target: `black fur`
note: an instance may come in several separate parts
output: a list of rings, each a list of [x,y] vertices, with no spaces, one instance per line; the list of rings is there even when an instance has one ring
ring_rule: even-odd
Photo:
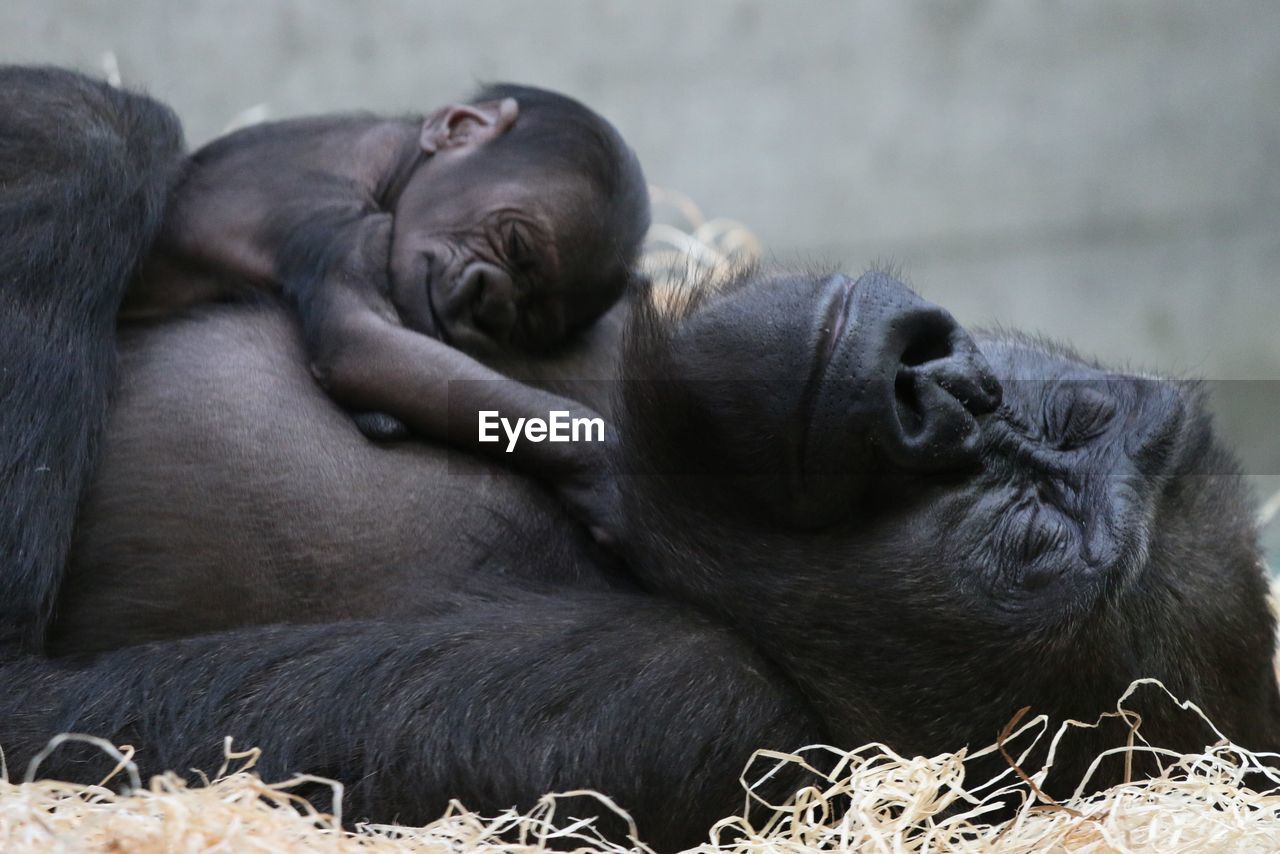
[[[269,627],[130,648],[103,655],[86,667],[34,659],[6,668],[0,709],[3,743],[15,774],[54,731],[90,732],[140,747],[136,758],[145,774],[167,769],[215,769],[221,762],[222,738],[265,749],[259,770],[269,780],[304,771],[346,782],[345,817],[420,824],[440,816],[451,797],[481,811],[531,805],[544,793],[592,786],[608,793],[632,812],[645,839],[665,850],[698,842],[715,820],[741,807],[737,776],[754,747],[786,748],[820,739],[820,730],[794,689],[732,631],[692,611],[639,596],[559,593],[553,596],[508,593],[504,602],[475,602],[450,615],[398,624],[355,622],[324,626]],[[66,747],[48,759],[42,775],[85,780],[104,771],[104,757],[91,748]],[[564,815],[598,809],[583,801]]]
[[[351,619],[350,602],[334,600],[326,625],[256,626],[53,660],[1,648],[0,743],[18,769],[60,730],[84,731],[136,746],[142,771],[217,767],[224,735],[263,749],[267,777],[309,771],[348,785],[347,817],[418,822],[432,819],[453,796],[482,811],[529,804],[546,790],[596,786],[635,814],[643,838],[664,849],[700,842],[712,822],[742,803],[736,776],[754,748],[881,741],[908,755],[988,744],[1019,708],[1089,720],[1109,710],[1130,680],[1151,675],[1202,707],[1227,735],[1256,750],[1280,746],[1280,697],[1271,665],[1273,623],[1245,492],[1194,388],[1100,371],[1063,350],[1005,334],[974,340],[947,315],[887,276],[774,276],[756,271],[672,317],[641,301],[630,323],[620,415],[616,463],[629,522],[628,583],[604,585],[546,571],[546,563],[577,552],[571,535],[521,538],[522,494],[481,479],[497,513],[510,509],[513,547],[479,566],[372,566],[357,552],[338,568],[365,604],[393,607],[406,582],[423,598],[421,612],[395,620]],[[163,110],[150,147],[138,141],[90,158],[71,156],[102,136],[103,118],[93,109],[60,110],[69,93],[97,92],[110,116],[132,116],[144,103],[57,72],[22,72],[2,91],[18,106],[17,139],[41,140],[57,120],[63,156],[16,190],[26,197],[0,238],[11,299],[0,323],[22,334],[23,372],[6,373],[4,465],[17,467],[5,500],[5,547],[21,555],[14,573],[5,568],[5,627],[38,639],[56,594],[65,542],[105,397],[112,338],[108,312],[153,231],[177,135]],[[216,491],[191,525],[247,550],[242,596],[291,597],[320,560],[272,552],[272,533],[222,526]],[[379,525],[379,509],[419,496],[380,494],[339,446],[322,471],[373,509],[367,529],[401,544],[424,532]],[[1213,738],[1195,718],[1138,698],[1145,736],[1161,746],[1189,750]],[[1120,727],[1065,748],[1045,789],[1068,794],[1097,748],[1122,743]],[[104,769],[102,757],[74,746],[54,754],[43,773],[91,781]],[[422,527],[463,538],[475,496],[459,496]],[[43,440],[77,478],[51,491],[31,467]],[[151,578],[106,577],[146,618]],[[342,518],[307,548],[327,554],[354,541]],[[272,472],[262,483],[269,501],[288,505],[302,487]],[[228,578],[196,576],[200,587],[155,622],[194,607]],[[125,515],[122,531],[144,541],[153,520]],[[315,421],[316,454],[344,435]],[[178,480],[165,459],[144,459],[143,472]],[[689,465],[719,455],[729,479]],[[1096,787],[1121,779],[1119,759],[1093,778]],[[425,456],[384,457],[425,472]],[[995,392],[990,377],[1031,377]],[[29,315],[63,338],[31,334]],[[272,385],[252,409],[284,400]],[[44,396],[51,375],[65,399]]]
[[[115,315],[125,288],[158,229],[168,184],[183,149],[180,127],[172,112],[158,103],[59,69],[0,67],[0,328],[4,329],[0,370],[0,641],[20,640],[27,648],[38,649],[57,597],[69,545],[75,508],[92,469],[113,367]]]

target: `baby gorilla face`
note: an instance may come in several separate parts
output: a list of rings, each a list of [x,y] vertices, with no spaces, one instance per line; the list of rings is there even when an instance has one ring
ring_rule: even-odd
[[[505,351],[544,352],[553,349],[571,334],[592,322],[617,301],[626,285],[626,270],[606,256],[613,239],[604,228],[599,213],[604,202],[584,178],[542,170],[491,169],[480,152],[441,153],[417,168],[395,205],[391,255],[392,297],[406,324],[475,355]]]

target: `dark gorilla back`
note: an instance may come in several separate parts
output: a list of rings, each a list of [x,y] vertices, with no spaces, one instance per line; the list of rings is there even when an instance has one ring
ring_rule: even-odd
[[[70,542],[75,507],[92,468],[114,362],[113,329],[123,291],[157,232],[168,186],[182,152],[181,128],[170,110],[155,102],[56,68],[1,67],[0,72],[0,324],[4,340],[0,366],[0,644],[18,636],[28,648],[39,648],[57,595]]]

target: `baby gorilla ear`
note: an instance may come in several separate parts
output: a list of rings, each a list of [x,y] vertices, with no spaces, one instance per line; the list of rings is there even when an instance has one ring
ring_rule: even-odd
[[[514,125],[518,112],[517,102],[511,98],[468,105],[448,105],[435,111],[424,120],[420,135],[420,147],[428,154],[434,154],[445,149],[477,146],[504,134]]]

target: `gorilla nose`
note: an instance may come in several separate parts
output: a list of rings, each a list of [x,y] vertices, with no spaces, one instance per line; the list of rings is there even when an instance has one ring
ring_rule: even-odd
[[[474,325],[489,336],[501,340],[509,336],[517,322],[516,290],[510,276],[498,266],[482,262],[473,262],[464,270],[458,291],[458,304],[468,309]]]
[[[886,447],[890,459],[905,468],[924,471],[950,467],[976,453],[979,434],[976,417],[994,411],[1001,403],[1002,389],[973,340],[945,310],[927,303],[899,286],[905,298],[899,313],[888,318],[890,343],[887,370],[893,373],[893,403],[888,431],[891,435]]]
[[[844,412],[845,427],[866,438],[870,452],[888,466],[915,472],[941,471],[970,463],[977,459],[981,434],[977,416],[993,412],[1001,402],[1001,386],[970,336],[945,309],[926,301],[886,274],[868,273],[847,288],[844,329],[835,345],[821,396],[829,399],[818,405],[829,412],[836,406]]]

